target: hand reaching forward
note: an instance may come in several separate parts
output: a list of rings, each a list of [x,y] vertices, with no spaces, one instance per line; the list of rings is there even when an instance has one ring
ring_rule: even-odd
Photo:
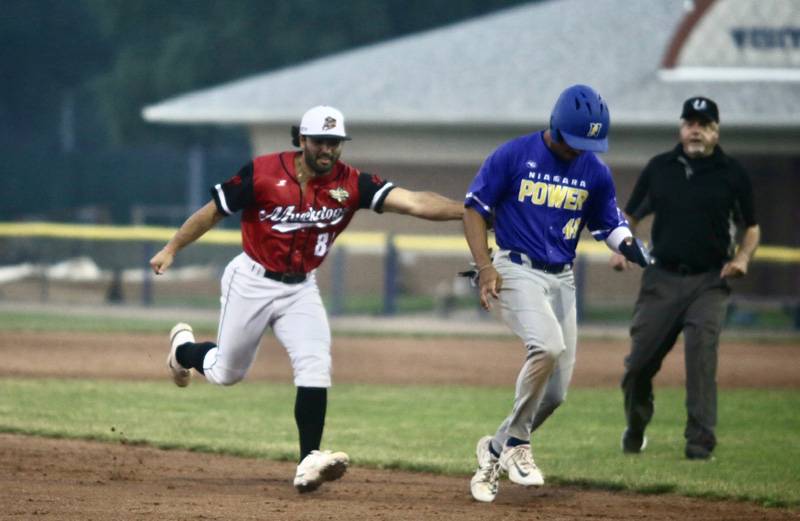
[[[162,275],[170,267],[174,260],[174,254],[165,248],[164,248],[151,258],[149,263],[156,275]]]

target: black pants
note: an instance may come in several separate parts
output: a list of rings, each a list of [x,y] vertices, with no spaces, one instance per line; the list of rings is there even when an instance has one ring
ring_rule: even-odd
[[[654,410],[654,398],[652,380],[659,370],[665,357],[673,347],[679,334],[683,331],[685,346],[686,394],[687,422],[684,434],[687,444],[698,445],[712,451],[716,443],[714,431],[717,419],[717,393],[716,380],[719,337],[730,290],[727,281],[719,278],[719,271],[690,275],[681,275],[652,266],[645,269],[630,331],[632,342],[631,351],[625,360],[625,370],[622,382],[626,420],[630,429],[642,433],[652,418]]]

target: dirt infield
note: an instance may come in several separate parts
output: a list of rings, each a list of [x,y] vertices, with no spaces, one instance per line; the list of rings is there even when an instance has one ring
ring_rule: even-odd
[[[552,486],[536,489],[506,486],[494,505],[477,504],[469,497],[468,477],[444,477],[425,474],[353,468],[343,480],[311,494],[299,496],[292,487],[293,464],[177,451],[161,451],[147,447],[0,435],[0,519],[85,520],[244,520],[259,519],[302,520],[489,520],[512,519],[553,520],[773,520],[800,519],[800,512],[762,508],[744,503],[690,499],[670,495],[650,496]],[[412,384],[455,384],[512,386],[523,352],[513,341],[469,339],[392,339],[335,337],[334,343],[335,381],[342,382]],[[4,361],[0,376],[71,377],[125,379],[163,379],[164,336],[4,332],[0,340],[0,355]],[[721,349],[719,379],[721,387],[797,387],[796,346],[781,344],[760,346],[726,342]],[[623,341],[581,341],[574,387],[617,386],[626,349]],[[290,370],[284,353],[272,338],[267,338],[249,378],[290,382]],[[658,379],[658,385],[683,385],[682,348],[668,357]]]
[[[473,338],[384,338],[335,336],[333,346],[334,382],[401,384],[458,384],[484,386],[512,386],[525,353],[517,341]],[[0,356],[3,360],[0,375],[129,379],[164,379],[163,359],[166,355],[163,335],[87,333],[83,334],[3,332],[0,342]],[[796,369],[798,347],[787,343],[761,345],[727,342],[720,349],[718,380],[722,388],[750,387],[795,388],[800,387]],[[580,340],[572,387],[617,387],[621,376],[624,357],[628,349],[626,342],[609,340]],[[247,378],[291,383],[291,372],[287,356],[274,338],[268,337],[263,341],[256,361]],[[684,385],[683,348],[677,347],[666,359],[655,381],[657,385]]]

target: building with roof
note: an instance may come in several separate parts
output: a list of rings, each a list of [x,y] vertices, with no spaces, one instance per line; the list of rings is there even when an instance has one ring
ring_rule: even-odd
[[[306,108],[324,102],[343,109],[358,139],[347,152],[353,161],[377,159],[417,163],[473,163],[483,158],[488,148],[467,146],[468,137],[484,140],[545,126],[555,98],[565,86],[575,83],[591,83],[607,100],[612,110],[615,145],[608,156],[610,162],[638,160],[660,150],[659,146],[632,150],[627,145],[632,136],[666,130],[670,142],[681,102],[693,93],[706,93],[719,103],[731,151],[787,153],[800,137],[800,11],[792,0],[760,0],[626,2],[622,0],[561,0],[524,5],[438,29],[336,54],[173,98],[144,109],[144,118],[158,123],[244,125],[251,127],[256,152],[285,146],[286,126],[295,123]],[[431,144],[428,151],[415,135],[427,132],[440,138],[456,136],[452,148]]]
[[[615,173],[621,207],[625,203],[637,174],[649,158],[676,145],[681,103],[690,96],[705,95],[715,100],[720,108],[722,147],[746,166],[753,177],[764,243],[800,246],[799,211],[795,201],[800,193],[800,22],[800,10],[794,0],[663,0],[656,2],[631,2],[624,0],[554,0],[523,5],[448,26],[328,56],[172,98],[145,108],[142,115],[150,122],[165,124],[247,125],[255,154],[290,148],[289,128],[309,106],[328,103],[344,111],[353,140],[346,145],[343,159],[414,189],[432,189],[460,199],[483,158],[497,145],[513,137],[547,127],[551,109],[560,91],[572,83],[586,83],[596,88],[607,101],[611,112],[610,151],[603,158]],[[789,270],[754,283],[797,288],[797,276]],[[409,221],[391,222],[370,217],[355,221],[355,227],[403,228]],[[440,231],[442,227],[421,225],[421,231]]]

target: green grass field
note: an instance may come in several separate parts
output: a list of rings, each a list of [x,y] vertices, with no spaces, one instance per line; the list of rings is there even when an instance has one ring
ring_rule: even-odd
[[[93,332],[162,333],[168,331],[175,324],[175,320],[143,319],[73,315],[54,313],[2,312],[0,316],[0,331],[28,331]],[[194,329],[203,332],[216,332],[217,322],[204,321],[193,324]]]
[[[800,444],[796,443],[800,426],[800,395],[797,391],[741,390],[720,393],[719,445],[715,461],[690,463],[682,456],[683,392],[673,388],[658,391],[657,416],[649,431],[650,444],[641,456],[622,456],[618,445],[623,422],[619,390],[574,389],[565,404],[534,438],[535,457],[551,483],[569,483],[592,487],[746,500],[773,506],[800,507]],[[116,382],[97,380],[3,378],[0,382],[0,431],[118,442],[141,442],[164,448],[182,448],[272,459],[294,460],[297,448],[293,416],[294,388],[288,385],[245,382],[225,389],[200,382],[185,390],[160,382]],[[338,385],[332,389],[324,445],[349,452],[356,466],[394,468],[463,475],[466,482],[474,466],[474,444],[480,436],[492,431],[510,405],[512,389]]]
[[[623,456],[618,448],[623,422],[620,390],[614,389],[572,389],[567,402],[534,437],[534,455],[550,483],[570,483],[589,487],[745,500],[767,505],[800,508],[800,413],[800,390],[724,390],[719,395],[719,445],[713,462],[691,462],[682,458],[684,413],[682,389],[658,389],[656,417],[649,430],[649,449],[640,456]],[[294,460],[298,451],[293,416],[294,390],[293,386],[246,381],[234,387],[221,388],[200,382],[185,391],[161,382],[115,382],[104,380],[1,378],[0,383],[0,431],[49,436],[144,443],[163,448],[179,448],[281,460]],[[512,403],[511,383],[507,388],[427,387],[336,385],[331,391],[324,446],[349,452],[355,465],[463,475],[466,481],[474,469],[474,444],[480,436],[492,432]],[[0,331],[75,331],[161,333],[173,325],[171,320],[160,320],[7,312],[0,314]],[[214,332],[216,323],[196,323],[196,330]]]

